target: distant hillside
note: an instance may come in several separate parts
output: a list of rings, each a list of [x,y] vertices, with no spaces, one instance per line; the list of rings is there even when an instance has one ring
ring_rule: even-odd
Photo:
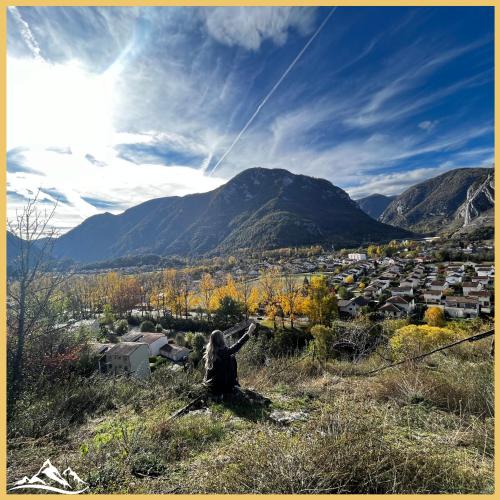
[[[380,217],[380,221],[385,223],[399,226],[413,231],[433,233],[442,232],[452,232],[471,225],[478,218],[493,210],[494,202],[493,168],[465,168],[450,171],[409,188],[391,202]]]
[[[22,245],[24,244],[24,252],[26,252],[27,247],[25,242],[20,238],[16,235],[7,230],[7,264],[13,264],[20,256],[21,252],[23,249]],[[40,248],[33,244],[30,248],[30,257],[31,255],[30,263],[34,262],[40,258]]]
[[[8,231],[7,232],[7,236],[6,240],[7,244],[7,263],[10,263],[19,257],[22,241],[20,238]]]
[[[359,206],[362,210],[373,218],[377,220],[387,207],[397,196],[387,196],[380,194],[376,193],[360,199],[356,200]]]
[[[150,253],[160,255],[196,255],[225,253],[244,248],[264,249],[315,244],[329,244],[351,246],[374,241],[381,242],[410,236],[409,231],[376,222],[363,212],[347,193],[326,180],[293,174],[283,169],[252,168],[241,173],[222,186],[211,192],[180,197],[170,197],[155,199],[129,209],[118,215],[107,213],[93,216],[58,239],[55,246],[55,255],[83,262],[89,262],[136,254]]]

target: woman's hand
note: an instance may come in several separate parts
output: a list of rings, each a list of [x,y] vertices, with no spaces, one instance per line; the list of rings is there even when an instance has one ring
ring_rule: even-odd
[[[256,325],[255,323],[251,323],[251,324],[248,329],[248,332],[246,332],[250,335],[252,335],[252,334],[256,329]]]

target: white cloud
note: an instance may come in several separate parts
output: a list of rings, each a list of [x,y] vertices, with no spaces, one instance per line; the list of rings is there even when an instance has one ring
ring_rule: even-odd
[[[358,199],[376,193],[388,195],[399,195],[411,186],[454,169],[478,167],[489,168],[493,166],[494,160],[494,156],[487,156],[479,161],[480,152],[478,157],[477,162],[472,164],[468,161],[463,163],[448,161],[436,167],[428,168],[419,168],[401,172],[387,173],[363,176],[359,185],[352,187],[345,187],[346,190],[353,199]]]
[[[248,50],[258,50],[263,42],[267,39],[271,40],[277,45],[282,45],[286,42],[289,29],[295,29],[302,35],[306,35],[312,32],[314,25],[315,11],[310,8],[306,9],[287,7],[219,7],[206,10],[206,26],[209,34],[219,42],[230,46],[238,45]]]
[[[105,211],[84,200],[84,197],[103,201],[120,208],[107,210],[115,213],[153,198],[168,196],[180,196],[194,192],[204,192],[214,189],[227,180],[220,177],[206,178],[201,170],[183,166],[169,166],[149,164],[138,165],[115,156],[112,150],[107,153],[107,167],[102,167],[89,161],[84,157],[73,154],[64,154],[54,151],[33,149],[23,152],[23,164],[36,165],[41,174],[25,172],[8,172],[7,190],[30,198],[39,188],[59,193],[62,200],[67,199],[69,203],[61,201],[58,206],[54,221],[61,230],[66,230],[82,222],[85,218]],[[8,203],[8,217],[15,215],[15,210],[24,204],[12,196]],[[52,202],[56,200],[57,194],[42,194],[40,198]]]
[[[438,123],[438,120],[427,120],[420,122],[418,125],[419,128],[426,131],[430,131],[435,128]]]

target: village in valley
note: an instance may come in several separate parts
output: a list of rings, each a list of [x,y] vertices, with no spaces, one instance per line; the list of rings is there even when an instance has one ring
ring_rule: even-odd
[[[264,326],[293,325],[303,328],[310,326],[306,305],[298,297],[306,300],[312,279],[322,279],[330,295],[335,298],[331,317],[346,321],[365,317],[374,323],[389,319],[405,319],[414,323],[422,323],[427,309],[439,308],[448,320],[491,319],[493,315],[494,279],[494,262],[477,260],[478,253],[487,256],[493,252],[492,242],[471,242],[447,249],[448,255],[439,252],[444,242],[438,238],[428,238],[420,241],[406,240],[348,250],[330,251],[317,247],[305,249],[284,249],[266,252],[266,257],[216,259],[213,274],[202,272],[203,266],[167,270],[148,268],[101,269],[98,276],[137,281],[143,283],[137,290],[137,303],[133,304],[134,296],[128,298],[127,311],[115,310],[133,324],[118,328],[110,322],[103,326],[104,316],[114,313],[109,305],[106,314],[96,314],[96,318],[74,321],[72,328],[84,325],[112,337],[113,342],[98,342],[92,346],[99,356],[98,368],[101,373],[130,374],[146,378],[159,362],[170,361],[174,370],[188,363],[192,349],[192,338],[195,333],[174,325],[163,329],[162,318],[175,317],[194,320],[190,326],[203,325],[225,295],[243,304],[241,319],[256,321]],[[182,305],[175,306],[176,298],[167,300],[168,293],[175,295],[175,282]],[[176,273],[176,279],[164,282],[162,291],[162,275]],[[442,260],[455,252],[460,252],[461,260]],[[147,321],[148,328],[134,323],[134,317]],[[290,311],[290,294],[296,294],[295,304]],[[151,288],[150,293],[143,291],[147,282]],[[206,293],[213,295],[207,303]]]

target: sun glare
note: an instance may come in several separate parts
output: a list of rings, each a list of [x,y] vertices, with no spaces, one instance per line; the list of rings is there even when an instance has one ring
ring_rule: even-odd
[[[113,104],[115,97],[113,90],[115,77],[115,72],[98,75],[89,73],[76,63],[54,64],[38,60],[8,58],[7,69],[8,149],[16,147],[48,147],[53,146],[70,148],[74,154],[85,153],[110,144],[113,136]]]

